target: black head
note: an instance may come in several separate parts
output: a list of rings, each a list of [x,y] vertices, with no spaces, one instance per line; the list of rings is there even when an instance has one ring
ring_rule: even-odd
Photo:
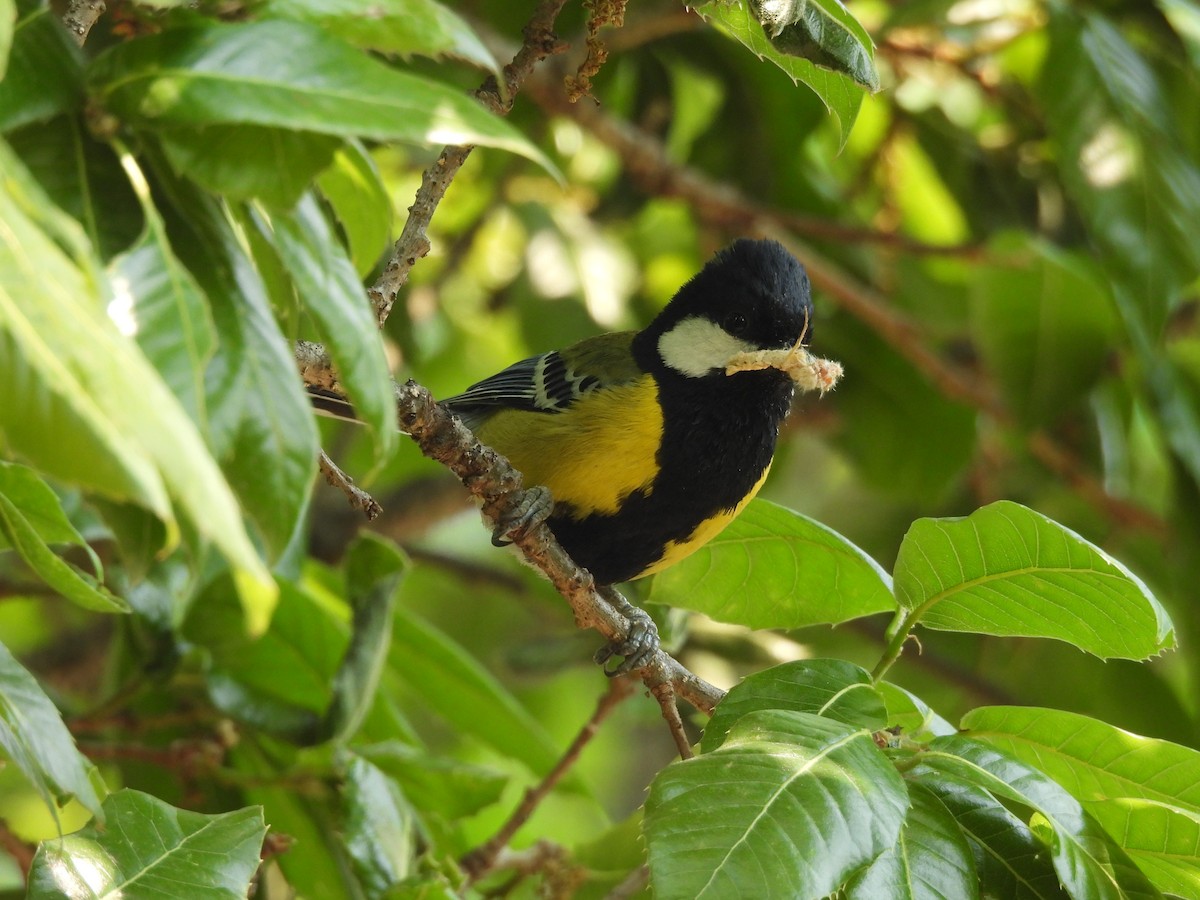
[[[687,377],[724,376],[726,361],[736,353],[793,346],[801,336],[806,345],[812,336],[812,307],[810,283],[804,268],[778,241],[739,239],[716,255],[699,273],[679,289],[672,301],[634,341],[634,353],[644,366],[664,367]]]

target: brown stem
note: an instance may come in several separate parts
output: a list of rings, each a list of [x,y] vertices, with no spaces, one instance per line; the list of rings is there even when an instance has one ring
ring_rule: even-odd
[[[633,682],[625,676],[610,679],[608,691],[598,700],[593,713],[551,771],[534,787],[527,790],[522,801],[495,835],[486,842],[465,855],[461,863],[471,882],[476,881],[492,869],[500,853],[543,801],[577,761],[583,750],[596,734],[601,723],[618,705],[633,694]]]
[[[83,46],[92,28],[106,9],[105,0],[71,0],[63,17],[63,23],[79,46]]]
[[[355,509],[361,510],[368,520],[374,520],[382,511],[382,507],[371,495],[354,484],[354,480],[338,467],[322,449],[319,454],[319,467],[326,480],[330,485],[339,489],[345,494],[351,506]]]

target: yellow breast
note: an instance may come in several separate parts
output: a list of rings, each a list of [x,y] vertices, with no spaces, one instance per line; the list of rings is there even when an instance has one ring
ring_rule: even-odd
[[[769,465],[759,480],[745,497],[731,510],[724,511],[701,522],[687,538],[667,543],[659,560],[649,567],[637,577],[639,578],[654,574],[680,561],[690,555],[719,534],[738,516],[748,502],[756,496],[766,479],[770,469]]]
[[[478,438],[504,454],[524,475],[526,485],[541,484],[550,489],[556,501],[572,504],[578,514],[616,514],[622,499],[637,490],[649,491],[657,470],[656,459],[663,429],[662,416],[653,379],[647,375],[635,381],[587,393],[561,413],[543,413],[502,409],[478,428]]]

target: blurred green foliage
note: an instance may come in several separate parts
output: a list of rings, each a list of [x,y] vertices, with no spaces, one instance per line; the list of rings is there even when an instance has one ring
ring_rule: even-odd
[[[387,370],[446,396],[516,360],[598,332],[643,326],[718,247],[747,232],[780,237],[808,267],[818,294],[814,350],[847,370],[835,393],[798,400],[761,503],[695,559],[630,592],[653,607],[673,653],[705,679],[734,690],[696,768],[679,764],[656,705],[640,698],[619,705],[513,841],[521,849],[547,838],[558,848],[511,895],[603,897],[650,857],[657,896],[732,896],[749,875],[734,858],[694,885],[685,840],[697,822],[757,853],[773,842],[747,829],[762,803],[697,771],[829,758],[841,850],[803,874],[804,851],[757,886],[754,896],[863,896],[929,878],[945,895],[1008,884],[993,859],[1011,859],[1034,896],[1087,892],[1110,877],[1116,891],[1200,896],[1200,802],[1186,778],[1155,775],[1165,765],[1200,773],[1200,667],[1191,649],[1200,633],[1200,242],[1200,11],[1191,0],[912,0],[816,0],[785,36],[756,30],[751,4],[641,2],[600,32],[610,57],[575,104],[562,85],[582,59],[588,5],[567,3],[554,28],[572,49],[538,65],[504,121],[466,96],[510,57],[536,4],[349,0],[113,4],[79,50],[48,5],[0,0],[0,371],[0,501],[0,892],[40,891],[112,864],[109,884],[142,866],[190,882],[196,896],[244,896],[264,822],[272,829],[257,897],[473,897],[455,860],[487,840],[559,757],[607,689],[565,603],[534,573],[493,548],[455,480],[394,434]],[[381,334],[361,289],[379,276],[425,171],[445,143],[477,144],[428,227],[433,251],[416,265]],[[312,420],[287,347],[295,338],[325,342],[367,427]],[[314,483],[317,441],[385,507],[371,538],[341,493]],[[148,853],[149,831],[112,850],[98,821],[169,818],[175,841]],[[181,846],[210,828],[231,858],[198,873]],[[897,857],[924,841],[959,870],[902,871]],[[772,772],[802,806],[825,790],[785,767]],[[920,636],[919,647],[888,627],[896,610]],[[1001,570],[1001,602],[972,584]],[[847,788],[855,776],[875,778],[870,797]],[[902,726],[886,756],[872,739]],[[785,55],[816,40],[815,60]],[[1107,804],[1080,786],[1102,780]],[[65,845],[38,842],[85,827]]]

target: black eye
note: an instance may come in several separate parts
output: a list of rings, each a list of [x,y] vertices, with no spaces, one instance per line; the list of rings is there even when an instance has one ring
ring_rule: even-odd
[[[745,315],[739,312],[730,312],[725,315],[722,326],[725,331],[734,336],[742,336],[746,332],[748,325]]]

